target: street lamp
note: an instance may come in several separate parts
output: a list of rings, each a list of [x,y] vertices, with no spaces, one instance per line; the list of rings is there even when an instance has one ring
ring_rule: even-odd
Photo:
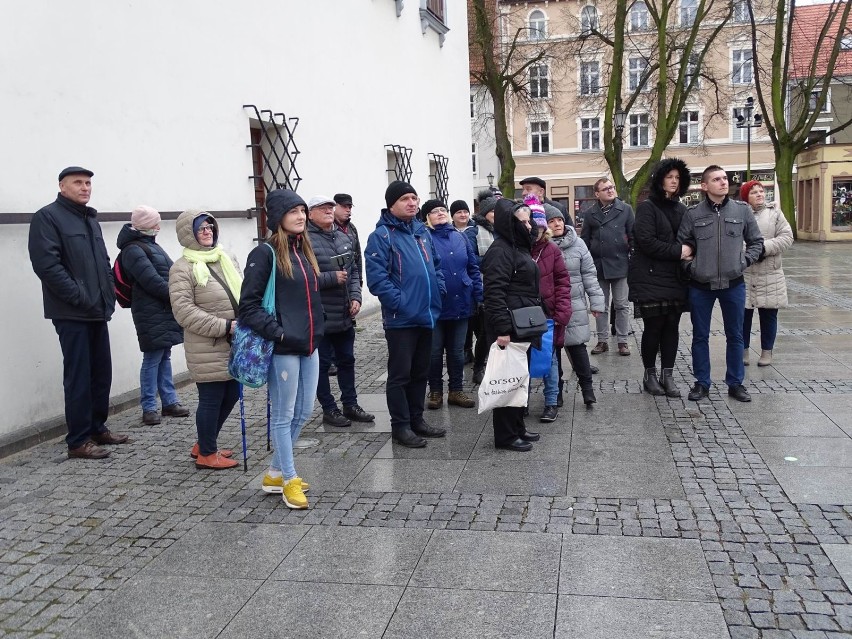
[[[627,113],[623,109],[619,107],[617,111],[614,114],[614,127],[617,135],[621,137],[625,128],[626,121],[627,117]]]
[[[754,113],[754,99],[750,95],[746,100],[745,104],[741,109],[741,114],[737,116],[737,120],[736,127],[740,129],[746,129],[747,133],[747,160],[746,181],[751,181],[751,175],[750,167],[751,159],[751,129],[762,127],[762,115],[759,113]]]
[[[495,176],[490,171],[487,177],[487,182],[488,180],[489,187],[493,187],[494,179]]]
[[[619,106],[613,115],[613,123],[618,140],[618,144],[615,145],[616,152],[618,153],[618,166],[620,175],[617,178],[618,181],[617,186],[620,194],[622,192],[624,171],[623,166],[623,149],[622,138],[625,127],[627,117],[627,113]]]

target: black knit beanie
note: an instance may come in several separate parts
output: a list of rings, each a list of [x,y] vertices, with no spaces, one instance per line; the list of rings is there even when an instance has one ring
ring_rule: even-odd
[[[421,207],[417,217],[424,222],[426,221],[429,213],[436,208],[442,207],[446,209],[446,203],[438,199],[430,199],[425,202]]]
[[[450,212],[452,216],[457,212],[463,210],[471,211],[467,204],[464,200],[457,200],[452,203],[450,207]]]
[[[385,197],[387,208],[390,209],[403,195],[411,193],[412,194],[417,195],[416,191],[411,184],[400,180],[392,181],[386,190]]]

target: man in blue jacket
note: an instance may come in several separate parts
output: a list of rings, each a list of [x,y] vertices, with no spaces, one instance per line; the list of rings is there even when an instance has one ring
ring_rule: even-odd
[[[425,437],[443,437],[446,430],[429,426],[423,419],[426,388],[430,365],[432,332],[441,311],[441,299],[445,289],[439,261],[426,226],[415,218],[419,208],[419,199],[414,188],[405,181],[393,181],[385,192],[387,208],[383,209],[375,231],[369,235],[365,250],[365,266],[368,288],[380,301],[388,349],[388,364],[386,396],[391,422],[393,441],[407,447],[422,447],[426,445]]]
[[[36,212],[30,225],[28,247],[33,270],[41,281],[45,318],[52,320],[62,349],[68,455],[72,458],[99,459],[108,457],[110,453],[101,445],[126,443],[129,437],[111,433],[106,426],[111,385],[111,354],[107,324],[114,311],[116,298],[110,262],[95,209],[87,206],[91,195],[91,178],[94,172],[72,165],[59,173],[59,193],[55,201]]]

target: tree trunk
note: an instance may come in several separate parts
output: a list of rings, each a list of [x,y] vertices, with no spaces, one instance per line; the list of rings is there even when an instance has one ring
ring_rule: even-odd
[[[515,186],[515,161],[513,156],[511,140],[509,136],[506,115],[506,108],[502,93],[497,91],[490,91],[494,105],[494,125],[496,154],[500,164],[500,173],[498,181],[498,187],[505,197],[514,198]]]
[[[778,184],[779,191],[776,197],[776,204],[781,210],[792,228],[794,237],[797,238],[797,234],[793,172],[796,156],[794,150],[783,144],[775,147],[776,161],[776,180]]]

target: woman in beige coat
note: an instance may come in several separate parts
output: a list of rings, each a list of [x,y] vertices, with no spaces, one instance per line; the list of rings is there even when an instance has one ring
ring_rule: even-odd
[[[772,356],[777,330],[778,309],[787,306],[787,294],[786,283],[782,267],[781,253],[789,248],[793,242],[793,235],[791,227],[780,210],[766,205],[764,189],[758,181],[753,180],[743,184],[740,190],[741,199],[748,202],[752,208],[757,222],[764,239],[764,251],[758,261],[746,269],[744,273],[746,288],[746,306],[744,315],[743,330],[744,351],[743,360],[745,365],[749,365],[749,345],[754,309],[758,310],[760,326],[761,354],[757,366],[769,366],[772,361]]]
[[[217,440],[218,434],[239,397],[239,383],[231,377],[228,371],[230,341],[236,316],[242,280],[242,276],[235,258],[225,252],[219,244],[219,228],[214,216],[202,210],[187,210],[180,214],[175,225],[180,244],[184,247],[183,254],[170,269],[169,280],[170,299],[175,318],[183,328],[186,358],[190,373],[198,388],[198,406],[196,412],[197,441],[191,451],[191,456],[196,458],[196,467],[218,470],[237,466],[237,462],[231,459],[232,451],[218,449]]]

